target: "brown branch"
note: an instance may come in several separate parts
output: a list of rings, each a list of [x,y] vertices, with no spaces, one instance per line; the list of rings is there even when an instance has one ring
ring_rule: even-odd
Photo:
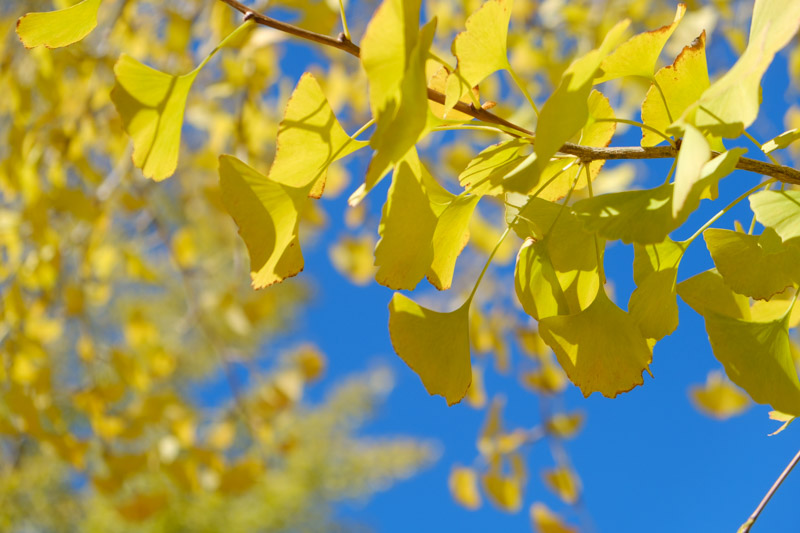
[[[792,470],[800,461],[800,451],[797,453],[777,479],[761,501],[758,506],[745,523],[740,528],[737,533],[749,533],[752,527],[771,498]]]
[[[607,160],[652,159],[677,157],[678,149],[668,146],[658,147],[593,147],[570,143],[565,143],[558,152],[576,156],[582,161]],[[252,10],[236,0],[219,0],[242,13],[245,17],[259,24],[314,42],[342,50],[356,57],[360,57],[360,48],[341,34],[336,38],[309,31],[287,23],[282,22]],[[800,171],[793,168],[741,157],[736,166],[739,169],[771,177],[783,182],[800,185]],[[482,121],[500,125],[518,132],[523,136],[532,137],[534,132],[500,117],[484,109],[459,101],[454,108],[458,111]],[[428,87],[427,93],[428,99],[441,104],[445,104],[445,95]],[[719,152],[712,152],[714,156]]]

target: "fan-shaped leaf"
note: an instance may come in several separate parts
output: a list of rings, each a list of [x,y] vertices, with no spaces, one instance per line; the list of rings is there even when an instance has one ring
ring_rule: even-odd
[[[748,396],[732,383],[719,371],[713,371],[708,374],[706,384],[691,386],[689,393],[691,399],[697,409],[707,415],[720,420],[724,420],[741,414],[749,408],[750,400]]]
[[[800,236],[800,191],[792,190],[788,191],[761,191],[749,197],[750,205],[758,222],[775,230],[782,240],[786,241]]]
[[[658,340],[672,333],[678,326],[678,308],[676,300],[676,280],[678,268],[686,246],[668,239],[660,243],[644,245],[634,244],[633,276],[637,287],[631,295],[628,306],[629,312],[638,324],[643,335],[648,338]]]
[[[26,48],[32,48],[42,45],[48,48],[57,48],[67,46],[81,40],[89,34],[97,25],[97,15],[101,0],[84,0],[68,8],[49,12],[29,13],[20,18],[17,22],[17,34]]]

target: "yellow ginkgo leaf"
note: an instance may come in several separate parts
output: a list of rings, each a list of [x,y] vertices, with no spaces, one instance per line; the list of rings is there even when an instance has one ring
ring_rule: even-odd
[[[533,527],[536,533],[577,533],[577,529],[566,525],[558,515],[552,511],[543,503],[539,502],[535,502],[531,507],[530,514]]]
[[[450,406],[461,401],[467,392],[472,377],[469,342],[469,307],[472,300],[467,300],[460,308],[448,313],[437,312],[422,307],[400,293],[396,293],[390,303],[389,332],[395,351],[420,378],[430,395],[442,395]]]
[[[703,234],[707,246],[718,271],[725,281],[735,292],[758,299],[766,300],[783,291],[794,283],[800,283],[800,248],[793,244],[784,243],[772,228],[766,227],[761,235],[752,235],[723,229],[709,228]]]
[[[758,222],[767,227],[774,229],[784,242],[800,236],[800,191],[795,190],[781,191],[771,191],[765,190],[749,196],[750,205]]]
[[[460,184],[468,192],[478,195],[498,195],[503,194],[502,179],[524,160],[526,155],[525,150],[532,151],[532,144],[522,139],[514,139],[489,146],[472,159],[458,177]]]
[[[697,101],[710,84],[707,66],[705,48],[706,37],[704,32],[690,45],[685,47],[672,64],[664,67],[655,74],[654,83],[649,89],[643,102],[641,113],[643,123],[661,132],[665,132],[675,119],[679,118],[690,105]],[[642,146],[654,146],[664,141],[663,137],[648,129],[642,129]],[[713,140],[712,147],[716,150],[722,149],[720,140]]]
[[[794,300],[786,301],[784,312],[776,317],[752,317],[748,298],[737,294],[727,287],[719,273],[713,270],[701,273],[678,285],[678,292],[682,299],[705,318],[706,328],[714,355],[723,365],[729,378],[747,392],[753,400],[759,403],[772,405],[774,409],[793,415],[800,415],[800,382],[794,362],[788,330],[789,322]]]
[[[300,79],[287,105],[286,111],[279,127],[277,141],[277,153],[268,175],[272,181],[293,187],[299,188],[314,185],[310,195],[319,198],[324,189],[328,166],[332,163],[367,145],[367,141],[357,141],[348,136],[337,120],[327,100],[315,78],[309,73],[305,73]]]
[[[785,148],[799,140],[800,140],[800,129],[794,128],[783,133],[768,141],[763,144],[762,148],[765,153],[770,153],[776,150]]]
[[[181,76],[168,75],[143,64],[124,53],[114,66],[116,82],[111,94],[111,98],[122,119],[125,129],[132,139],[134,147],[133,154],[133,163],[144,172],[145,177],[160,181],[169,177],[173,174],[177,166],[185,107],[190,89],[199,71],[195,70],[188,74]]]
[[[738,137],[746,127],[750,126],[756,119],[761,102],[761,80],[776,54],[791,41],[800,26],[800,3],[780,0],[755,0],[747,47],[732,68],[710,86],[703,94],[684,114],[684,120],[693,124],[705,132],[726,137]]]
[[[309,188],[294,188],[273,182],[266,177],[232,156],[222,155],[219,170],[223,202],[228,212],[235,220],[250,255],[252,284],[257,290],[298,274],[303,268],[303,259],[298,237],[299,215],[307,199]]]
[[[456,72],[452,73],[447,80],[445,109],[450,110],[461,97],[491,74],[499,70],[509,68],[507,53],[507,35],[514,0],[488,0],[466,20],[466,31],[459,33],[452,45],[452,52],[458,60]]]
[[[647,370],[652,359],[651,348],[642,335],[634,318],[613,303],[601,287],[592,305],[577,314],[544,318],[539,323],[539,330],[542,337],[554,351],[560,364],[572,382],[580,388],[583,395],[587,397],[594,392],[599,392],[605,396],[613,398],[622,392],[626,392],[643,383],[642,372]]]
[[[449,487],[451,494],[456,502],[460,505],[470,510],[479,509],[482,503],[480,492],[478,486],[478,477],[477,473],[474,469],[466,467],[454,467],[451,471],[449,478]]]
[[[604,60],[601,66],[603,73],[594,83],[599,83],[624,76],[639,76],[652,80],[655,69],[656,62],[664,46],[682,19],[686,11],[686,4],[678,4],[674,20],[672,23],[655,30],[646,32],[636,35],[622,44],[610,55]]]
[[[585,417],[579,410],[569,414],[565,413],[558,413],[552,416],[546,421],[545,426],[548,432],[552,435],[558,438],[567,439],[573,438],[580,430],[583,424]]]
[[[26,48],[32,48],[42,45],[48,48],[57,48],[67,46],[83,39],[96,27],[98,11],[101,0],[83,0],[70,7],[55,11],[26,14],[17,21],[17,34]]]
[[[783,424],[774,432],[769,434],[769,436],[773,436],[779,434],[789,426],[796,418],[796,416],[786,414],[779,411],[770,411],[769,418],[776,421],[783,422]]]
[[[356,285],[367,285],[374,277],[376,270],[374,266],[373,254],[375,246],[375,239],[367,234],[360,237],[343,237],[328,249],[331,262],[338,272],[346,277]]]
[[[451,286],[457,258],[469,240],[469,224],[480,197],[467,195],[469,196],[455,196],[438,218],[432,240],[433,256],[427,278],[438,290],[446,290]]]
[[[592,85],[601,63],[621,40],[629,24],[627,19],[612,27],[599,47],[574,61],[565,71],[558,86],[542,107],[537,124],[535,149],[534,153],[527,157],[507,178],[504,185],[508,191],[527,193],[533,190],[540,182],[541,174],[562,145],[573,137],[586,123],[589,116],[588,100],[592,89]]]
[[[143,493],[138,494],[117,506],[117,510],[122,517],[126,520],[133,523],[141,523],[148,519],[166,507],[169,502],[169,498],[167,494],[162,492],[150,493]]]
[[[494,505],[506,512],[515,513],[521,508],[523,499],[523,491],[526,475],[524,464],[522,458],[519,454],[513,454],[510,459],[511,463],[511,473],[504,473],[501,468],[501,462],[499,458],[491,461],[489,471],[484,474],[482,478],[483,487],[488,498]]]
[[[677,329],[679,317],[677,301],[676,282],[678,268],[686,247],[684,244],[667,239],[661,243],[644,245],[634,244],[634,261],[633,265],[634,279],[637,287],[631,295],[628,306],[629,311],[638,324],[643,335],[647,338],[659,340]]]
[[[467,403],[472,407],[478,409],[482,409],[486,404],[487,400],[487,396],[484,384],[483,369],[477,366],[472,366],[472,379],[471,384],[467,392],[466,399]]]
[[[542,473],[542,477],[546,486],[558,496],[564,503],[573,504],[579,499],[581,488],[581,484],[579,478],[568,468],[563,466],[545,470]]]
[[[672,217],[677,219],[685,207],[690,195],[694,192],[699,200],[700,195],[696,185],[699,180],[703,178],[703,169],[711,158],[711,152],[709,144],[701,132],[692,126],[687,124],[683,132],[683,141],[677,157],[673,192],[672,197]]]
[[[723,420],[739,415],[746,411],[750,405],[750,400],[748,396],[726,378],[721,371],[713,371],[708,374],[706,383],[702,385],[695,385],[690,388],[689,395],[696,408],[703,413],[716,419]]]

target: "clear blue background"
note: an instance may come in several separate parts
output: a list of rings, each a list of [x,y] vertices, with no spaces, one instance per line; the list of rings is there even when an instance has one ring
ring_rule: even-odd
[[[582,409],[588,416],[583,431],[565,446],[584,486],[583,501],[593,532],[734,532],[749,515],[800,445],[800,427],[794,426],[774,438],[766,436],[779,425],[767,419],[767,406],[755,406],[742,416],[721,423],[701,415],[692,407],[687,394],[688,385],[703,383],[709,370],[722,368],[711,353],[702,319],[681,302],[679,331],[657,344],[651,369],[655,379],[645,376],[645,385],[610,401],[596,394],[586,400],[571,384],[565,396],[567,410]],[[475,444],[485,413],[461,404],[448,409],[441,397],[429,397],[417,376],[393,353],[388,334],[388,304],[393,291],[373,283],[365,288],[354,286],[331,266],[327,249],[342,233],[347,194],[324,204],[331,222],[314,247],[304,247],[307,265],[303,276],[315,286],[313,300],[291,331],[268,347],[276,351],[300,339],[313,341],[328,355],[330,366],[325,383],[313,391],[312,400],[321,398],[324,390],[343,377],[380,363],[393,369],[397,386],[364,433],[375,436],[410,435],[437,443],[442,455],[433,466],[365,502],[339,504],[336,510],[339,518],[360,522],[382,532],[433,531],[530,531],[527,507],[534,501],[543,501],[554,510],[563,511],[572,524],[587,525],[568,506],[564,506],[542,485],[538,471],[554,464],[545,442],[528,449],[529,480],[522,512],[506,514],[486,502],[479,511],[467,511],[454,503],[446,486],[452,464],[471,464],[478,453]],[[750,130],[762,142],[783,131],[783,113],[798,96],[789,86],[785,56],[776,60],[763,81],[765,100],[760,119]],[[500,392],[508,398],[505,414],[508,427],[530,427],[539,423],[539,398],[520,387],[514,375],[501,376],[489,371],[486,386],[490,397]],[[753,528],[757,532],[800,532],[800,471],[786,481]],[[686,237],[733,198],[756,183],[758,176],[738,171],[722,182],[719,202],[706,202],[677,235]],[[606,253],[606,272],[613,281],[617,302],[625,303],[634,287],[631,278],[632,248],[610,243]],[[309,65],[322,63],[322,56],[303,45],[288,43],[281,66],[297,78]],[[679,281],[713,266],[701,239],[697,239],[681,264]],[[708,51],[712,71],[733,63],[733,57],[718,37]],[[636,182],[640,187],[661,184],[670,162],[647,162],[649,180]],[[717,227],[731,227],[734,218],[748,225],[751,215],[745,201],[719,221]],[[617,145],[638,145],[639,131],[632,128],[612,142]],[[350,164],[353,177],[363,177],[367,160],[363,156]],[[371,193],[374,205],[385,198],[387,182]],[[504,283],[513,284],[513,267],[500,270]],[[762,159],[754,146],[744,144],[750,157]]]

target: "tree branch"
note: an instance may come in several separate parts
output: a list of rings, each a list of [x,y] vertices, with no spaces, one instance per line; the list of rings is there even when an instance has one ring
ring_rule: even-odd
[[[670,146],[642,147],[593,147],[570,143],[565,143],[558,152],[576,156],[583,162],[598,160],[619,160],[673,158],[677,156],[679,150]],[[309,31],[287,23],[282,22],[252,10],[236,0],[219,0],[238,11],[256,23],[314,42],[342,50],[356,57],[360,57],[360,48],[341,34],[336,38]],[[783,182],[800,185],[800,171],[793,168],[747,158],[740,158],[735,168],[771,177]],[[501,125],[519,132],[521,136],[530,137],[534,136],[534,132],[500,117],[484,109],[459,101],[453,109],[483,121]],[[445,95],[428,87],[427,93],[428,99],[443,105],[445,101]],[[719,152],[712,152],[714,156]]]
[[[755,510],[744,524],[740,528],[737,533],[749,533],[752,527],[771,498],[792,470],[800,460],[800,451],[799,450],[766,494]]]

